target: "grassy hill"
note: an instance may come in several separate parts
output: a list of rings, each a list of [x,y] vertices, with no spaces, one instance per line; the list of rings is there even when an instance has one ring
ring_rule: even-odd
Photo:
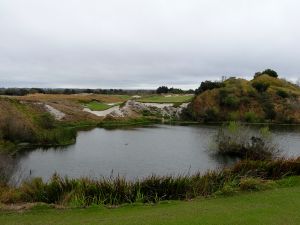
[[[230,78],[221,83],[218,87],[203,91],[196,95],[191,104],[190,109],[191,116],[198,121],[211,122],[234,120],[249,122],[267,122],[290,123],[300,123],[300,88],[297,86],[283,79],[276,78],[265,74],[263,74],[250,81],[244,79]]]

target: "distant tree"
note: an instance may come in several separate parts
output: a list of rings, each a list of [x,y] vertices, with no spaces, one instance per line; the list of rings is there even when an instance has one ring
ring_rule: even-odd
[[[169,88],[165,86],[161,86],[157,88],[156,92],[157,94],[168,93],[169,92]]]
[[[262,73],[260,72],[256,72],[254,76],[254,78],[256,78],[262,75]]]
[[[277,72],[271,69],[267,69],[261,72],[256,72],[254,76],[254,79],[262,75],[268,75],[272,77],[277,78],[278,76]]]
[[[223,87],[225,85],[221,82],[214,81],[216,82],[210,81],[203,81],[205,82],[201,82],[201,84],[199,88],[195,90],[195,94],[199,94],[202,93],[207,90],[211,90],[217,88]]]
[[[267,69],[262,72],[260,73],[265,74],[266,74],[272,77],[273,77],[277,78],[278,76],[277,72],[271,69]]]
[[[185,92],[188,94],[194,94],[195,92],[195,90],[191,89],[190,89]]]
[[[184,92],[182,89],[176,88],[171,87],[168,91],[168,93],[179,94],[183,94]]]

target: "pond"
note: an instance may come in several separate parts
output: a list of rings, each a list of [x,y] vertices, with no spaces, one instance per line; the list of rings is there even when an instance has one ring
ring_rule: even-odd
[[[13,176],[16,178],[41,177],[45,180],[49,179],[55,171],[62,176],[77,177],[88,176],[93,178],[115,176],[119,175],[124,176],[128,179],[142,178],[152,174],[163,175],[173,175],[193,173],[197,171],[202,172],[231,164],[237,160],[234,159],[213,157],[210,152],[211,138],[217,131],[219,127],[199,125],[195,126],[178,126],[158,125],[155,126],[139,128],[110,130],[98,128],[88,131],[84,131],[78,132],[76,143],[73,145],[61,148],[55,148],[45,149],[39,148],[32,151],[21,153],[16,156],[16,160],[18,164],[18,169]],[[275,140],[284,151],[284,154],[288,156],[300,156],[300,128],[288,129],[272,129]]]

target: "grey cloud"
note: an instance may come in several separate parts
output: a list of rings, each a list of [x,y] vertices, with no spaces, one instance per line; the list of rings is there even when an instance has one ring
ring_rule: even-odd
[[[26,0],[1,0],[0,5],[0,86],[82,87],[101,88],[152,88],[162,84],[185,88],[195,88],[204,79],[218,79],[223,75],[242,76],[249,79],[257,71],[271,67],[288,79],[296,80],[300,73],[300,66],[298,62],[300,55],[300,46],[298,42],[300,35],[299,25],[300,17],[297,11],[300,7],[300,3],[295,0],[282,1],[278,0],[192,0],[188,1],[180,0],[112,0],[108,1],[100,0]]]

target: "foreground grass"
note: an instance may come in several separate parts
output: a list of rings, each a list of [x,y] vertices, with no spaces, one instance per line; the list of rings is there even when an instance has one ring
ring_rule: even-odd
[[[270,190],[258,192],[250,192],[237,194],[229,197],[219,196],[217,198],[197,199],[189,202],[177,201],[165,202],[155,205],[128,205],[115,209],[109,209],[102,207],[91,207],[87,209],[68,209],[64,210],[50,209],[45,206],[40,206],[24,213],[14,212],[0,211],[0,224],[65,224],[144,224],[222,224],[300,224],[300,177],[292,177],[283,182],[283,187],[277,188]],[[289,182],[291,187],[287,187]]]
[[[191,95],[154,95],[152,96],[147,96],[142,98],[138,100],[139,102],[154,103],[182,103],[192,101],[190,100],[194,97]]]

